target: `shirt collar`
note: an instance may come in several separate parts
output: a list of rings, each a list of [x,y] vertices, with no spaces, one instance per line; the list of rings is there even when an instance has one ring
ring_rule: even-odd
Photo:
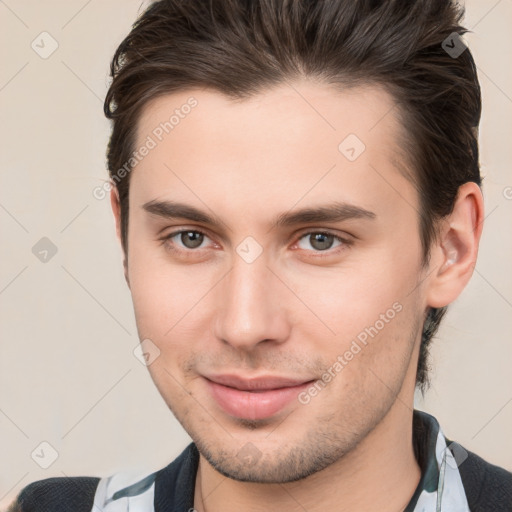
[[[417,487],[411,499],[404,512],[470,512],[458,465],[461,461],[452,452],[451,447],[448,443],[436,418],[429,414],[415,409],[413,415],[413,444],[416,458],[421,470],[421,477]]]

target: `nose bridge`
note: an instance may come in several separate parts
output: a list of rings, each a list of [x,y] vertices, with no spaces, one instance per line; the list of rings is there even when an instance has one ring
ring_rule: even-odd
[[[267,266],[268,262],[264,254],[251,261],[238,254],[234,254],[232,268],[220,288],[220,305],[216,322],[217,327],[216,332],[217,336],[224,341],[239,348],[251,349],[260,342],[266,340],[280,341],[286,337],[286,320],[284,316],[285,312],[279,297],[280,293],[274,275]]]

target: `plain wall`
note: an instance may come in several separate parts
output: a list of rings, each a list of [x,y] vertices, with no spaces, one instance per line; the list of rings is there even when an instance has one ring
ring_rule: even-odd
[[[138,342],[130,294],[123,275],[121,257],[108,198],[97,200],[92,191],[107,179],[104,155],[110,127],[103,115],[102,104],[108,85],[108,68],[111,56],[144,5],[139,0],[67,1],[8,0],[0,3],[0,35],[2,62],[0,70],[0,180],[1,265],[0,274],[1,352],[0,367],[0,506],[6,506],[27,483],[52,476],[77,475],[103,476],[129,468],[155,470],[167,465],[191,441],[161,399],[146,369],[132,353]],[[512,470],[512,382],[511,371],[512,349],[512,169],[512,70],[510,65],[512,1],[470,0],[467,4],[466,26],[475,31],[465,37],[476,59],[483,96],[483,112],[480,142],[486,214],[478,264],[470,284],[449,311],[433,347],[432,386],[423,400],[418,395],[416,406],[437,416],[446,435],[490,461]],[[33,248],[44,236],[51,240],[58,252],[44,263],[33,254]],[[49,469],[42,469],[30,455],[52,452],[40,442],[48,442],[59,454]],[[45,30],[58,42],[57,50],[44,60],[30,46],[35,39],[40,51],[52,49],[49,37],[38,35]]]

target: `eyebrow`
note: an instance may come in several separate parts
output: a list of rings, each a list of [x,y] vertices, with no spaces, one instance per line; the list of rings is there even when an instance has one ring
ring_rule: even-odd
[[[376,219],[376,214],[361,207],[341,202],[334,202],[316,207],[309,207],[298,210],[285,212],[277,216],[271,224],[271,229],[282,227],[288,227],[300,224],[307,224],[323,222],[339,222],[351,219]],[[221,219],[216,216],[201,210],[193,206],[178,202],[166,200],[162,201],[158,200],[153,200],[144,204],[142,207],[145,211],[156,216],[170,220],[175,219],[184,219],[214,226],[226,225]]]

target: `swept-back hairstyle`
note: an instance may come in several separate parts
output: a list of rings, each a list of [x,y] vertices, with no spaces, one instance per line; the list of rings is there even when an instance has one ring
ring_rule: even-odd
[[[121,241],[127,259],[129,172],[118,173],[130,160],[134,149],[137,124],[144,106],[158,96],[195,87],[209,87],[233,98],[244,99],[275,85],[297,78],[309,78],[343,88],[366,84],[382,86],[393,96],[403,131],[401,146],[411,171],[409,177],[416,187],[420,198],[419,226],[424,264],[428,263],[431,244],[437,236],[437,221],[452,212],[459,186],[470,181],[481,185],[477,141],[481,107],[481,95],[474,62],[469,49],[454,54],[449,48],[464,49],[460,37],[467,31],[460,23],[465,10],[454,1],[446,0],[160,0],[151,4],[135,23],[116,51],[111,64],[112,82],[104,103],[104,113],[112,122],[112,132],[107,152],[108,167],[112,183],[117,187],[121,206]],[[428,383],[428,347],[447,308],[430,308],[425,316],[416,383],[423,391]]]

